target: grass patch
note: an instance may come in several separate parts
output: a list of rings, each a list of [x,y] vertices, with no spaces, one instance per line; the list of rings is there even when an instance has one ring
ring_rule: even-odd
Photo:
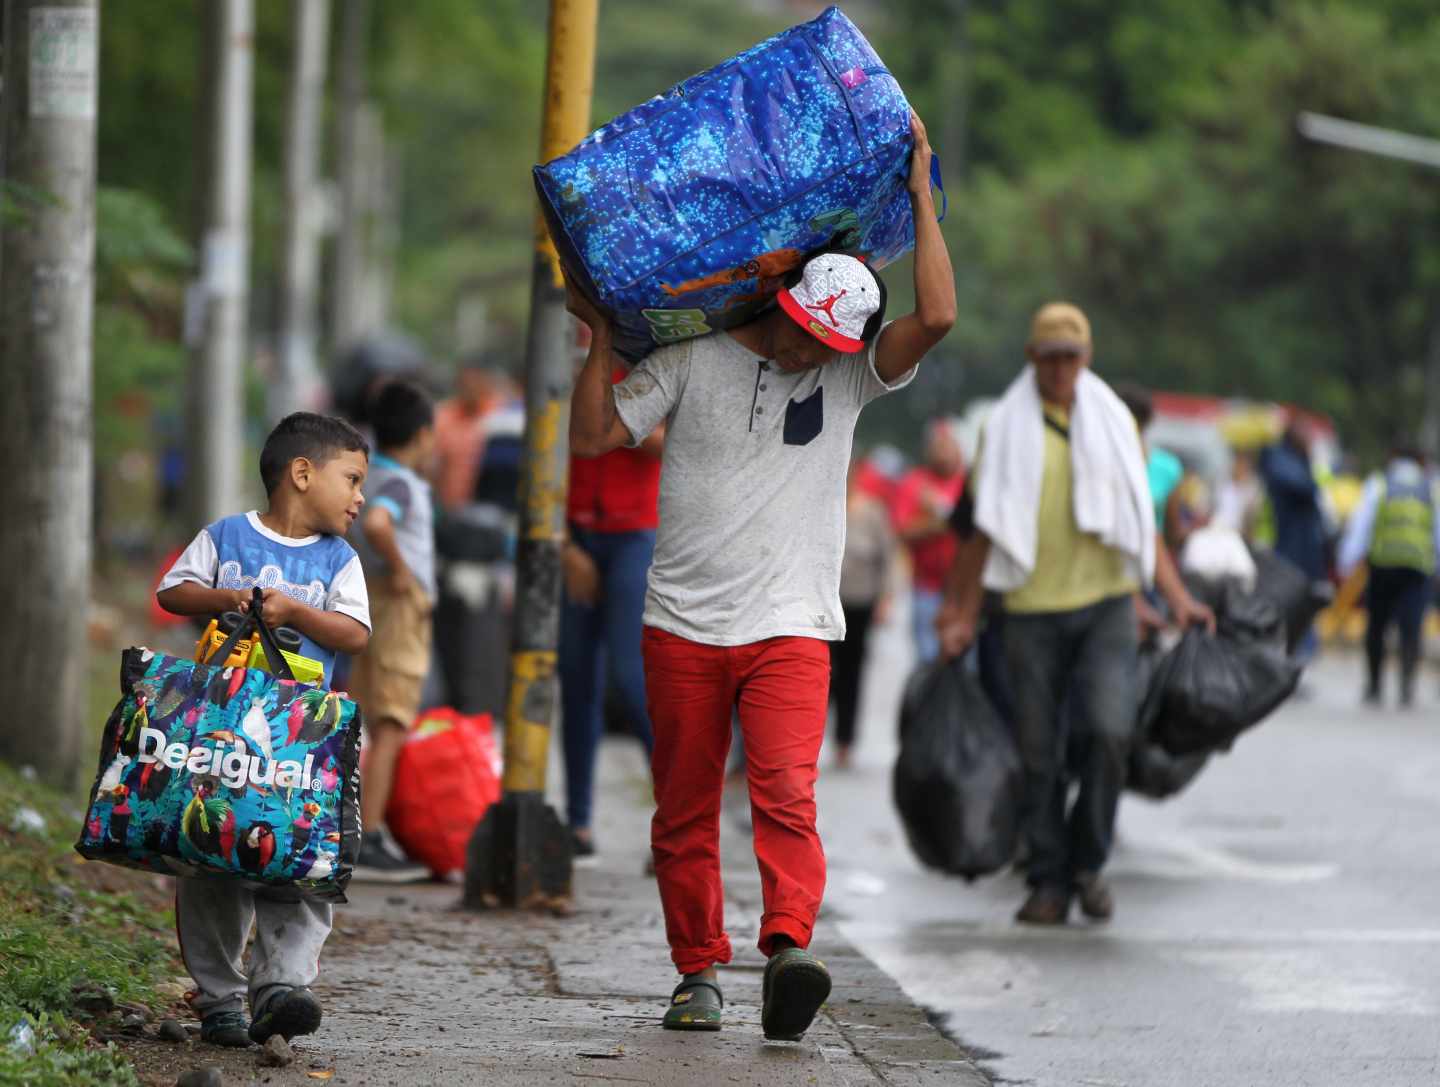
[[[83,797],[67,797],[0,763],[0,937],[0,1085],[131,1085],[139,1082],[129,1064],[112,1045],[99,1043],[88,1027],[104,1025],[117,1002],[157,1008],[168,1002],[155,988],[183,971],[175,954],[170,897],[147,876],[84,860],[72,849],[82,816]]]

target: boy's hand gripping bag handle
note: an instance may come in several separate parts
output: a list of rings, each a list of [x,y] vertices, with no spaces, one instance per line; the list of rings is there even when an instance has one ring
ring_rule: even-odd
[[[212,660],[226,661],[235,647],[253,627],[258,634],[263,644],[267,661],[276,675],[282,679],[295,681],[294,674],[271,630],[263,621],[263,596],[259,586],[253,588],[251,604],[244,620],[218,649],[208,657],[206,663]]]

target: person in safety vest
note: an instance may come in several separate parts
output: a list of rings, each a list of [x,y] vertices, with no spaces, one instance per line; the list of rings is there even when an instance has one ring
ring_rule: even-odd
[[[1367,481],[1361,502],[1351,519],[1342,542],[1339,557],[1342,576],[1347,575],[1364,560],[1369,565],[1367,596],[1368,624],[1366,643],[1368,679],[1364,697],[1368,704],[1379,705],[1386,633],[1392,622],[1399,626],[1401,637],[1401,705],[1409,707],[1413,701],[1415,676],[1420,657],[1421,631],[1431,581],[1436,572],[1440,543],[1440,521],[1435,512],[1435,480],[1417,452],[1399,447],[1391,455],[1383,472],[1377,472]]]

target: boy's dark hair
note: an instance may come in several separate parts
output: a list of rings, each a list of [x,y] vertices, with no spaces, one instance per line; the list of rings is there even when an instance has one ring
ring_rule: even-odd
[[[260,472],[267,494],[271,496],[285,476],[291,463],[298,457],[305,457],[319,467],[339,453],[349,451],[361,452],[368,458],[370,450],[368,442],[352,425],[340,418],[302,411],[289,414],[277,424],[267,438],[260,457]]]
[[[370,403],[368,414],[374,429],[378,448],[389,449],[405,446],[421,429],[434,423],[434,403],[429,393],[413,382],[398,380],[386,383],[375,394]]]

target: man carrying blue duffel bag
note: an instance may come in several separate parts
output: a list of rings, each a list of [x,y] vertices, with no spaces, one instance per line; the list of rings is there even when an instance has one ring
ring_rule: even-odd
[[[592,330],[590,353],[573,393],[570,438],[575,455],[592,457],[641,442],[663,421],[668,421],[662,465],[659,526],[644,611],[643,654],[655,745],[652,765],[657,806],[652,826],[652,849],[673,962],[681,976],[663,1025],[676,1030],[719,1030],[724,1006],[715,967],[732,959],[724,927],[719,838],[721,794],[735,708],[743,734],[764,905],[758,946],[767,959],[761,1024],[768,1039],[797,1040],[831,991],[825,965],[807,950],[825,889],[825,860],[816,826],[815,781],[826,721],[830,659],[826,644],[846,634],[838,587],[845,532],[846,481],[856,420],[864,405],[911,382],[918,361],[946,335],[956,318],[953,274],[930,190],[931,152],[923,125],[912,115],[908,190],[915,235],[915,312],[884,324],[884,286],[871,267],[846,253],[822,252],[794,270],[773,307],[745,325],[659,348],[615,385],[612,322],[572,284],[568,305]]]

